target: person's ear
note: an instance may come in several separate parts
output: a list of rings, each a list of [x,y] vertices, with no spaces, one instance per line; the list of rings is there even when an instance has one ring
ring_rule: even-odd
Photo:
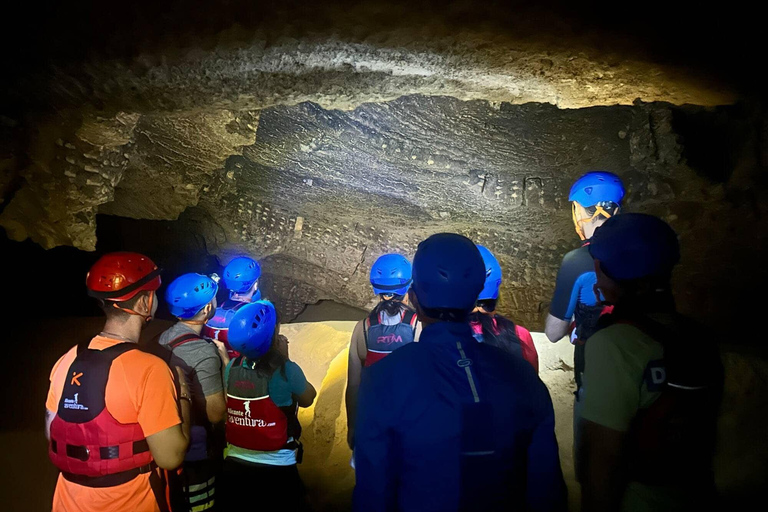
[[[150,303],[149,301],[151,292],[141,295],[137,301],[136,305],[133,309],[138,313],[145,316],[151,315],[150,307]]]

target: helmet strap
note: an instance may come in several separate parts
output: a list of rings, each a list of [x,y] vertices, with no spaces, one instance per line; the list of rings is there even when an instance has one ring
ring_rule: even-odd
[[[572,201],[572,217],[577,233],[581,240],[587,240],[584,231],[583,224],[591,222],[600,215],[604,216],[607,219],[612,217],[612,215],[602,208],[601,204],[597,204],[595,212],[591,217],[579,218],[578,211],[578,207],[584,208],[575,201]]]
[[[155,292],[154,291],[150,291],[149,301],[148,305],[149,315],[144,315],[133,310],[128,308],[121,307],[115,302],[112,303],[113,307],[131,315],[142,317],[146,323],[151,321],[153,317],[151,312],[152,310]]]

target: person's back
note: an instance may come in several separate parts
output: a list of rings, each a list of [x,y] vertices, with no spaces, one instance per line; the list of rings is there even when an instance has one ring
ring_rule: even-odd
[[[142,327],[153,317],[157,304],[155,293],[160,284],[159,269],[147,258],[137,253],[112,253],[104,256],[94,264],[86,280],[89,294],[99,300],[107,318],[103,331],[92,339],[83,341],[60,358],[52,370],[46,408],[46,433],[49,440],[49,456],[60,471],[52,506],[53,511],[78,512],[159,512],[161,503],[166,501],[165,487],[157,468],[174,469],[181,463],[189,441],[189,407],[184,399],[180,418],[174,379],[170,369],[162,359],[139,350],[138,340]],[[187,383],[181,380],[179,398],[189,399]]]
[[[229,298],[216,308],[212,317],[208,319],[201,332],[204,337],[224,344],[227,348],[228,357],[232,359],[240,355],[231,349],[228,344],[229,325],[239,309],[251,302],[261,300],[261,292],[258,287],[261,274],[261,268],[257,261],[247,256],[233,258],[225,267],[222,278],[224,284],[229,291]]]
[[[379,297],[380,301],[367,317],[356,324],[351,337],[348,359],[348,371],[345,398],[347,417],[347,439],[350,449],[354,447],[355,420],[359,386],[363,369],[372,366],[397,350],[418,339],[421,327],[415,311],[407,304],[405,295],[411,285],[411,262],[401,254],[386,254],[376,259],[370,273],[370,279],[373,290]]]
[[[483,258],[469,239],[453,234],[437,234],[421,243],[414,259],[410,298],[424,326],[420,340],[397,350],[363,373],[355,443],[356,479],[354,510],[383,510],[495,510],[515,508],[531,510],[564,510],[565,491],[554,433],[554,413],[547,390],[527,361],[474,339],[468,317],[484,284]]]
[[[365,347],[364,367],[371,366],[396,350],[412,342],[417,340],[418,319],[415,312],[404,303],[392,301],[392,306],[397,309],[391,310],[380,306],[374,309],[362,323],[362,329]],[[352,343],[360,344],[357,340],[353,339]]]
[[[301,510],[305,508],[304,489],[296,465],[301,462],[303,450],[300,442],[301,428],[297,415],[299,407],[310,407],[317,393],[298,365],[289,359],[287,338],[279,335],[279,324],[274,306],[267,301],[256,301],[241,309],[233,321],[229,339],[233,348],[242,354],[228,364],[225,377],[227,394],[227,437],[228,449],[222,473],[222,487],[217,491],[218,501],[224,510],[235,510],[243,505],[243,497],[254,491],[270,493],[285,510]]]
[[[537,373],[539,369],[538,356],[530,331],[499,314],[488,314],[484,312],[478,311],[472,314],[470,318],[470,325],[476,340],[498,348],[510,354],[524,359],[529,362]]]
[[[596,235],[590,250],[596,262],[598,284],[607,301],[615,305],[613,313],[601,319],[602,327],[587,344],[580,426],[583,435],[576,451],[576,462],[582,485],[582,509],[586,512],[609,511],[670,511],[708,509],[717,499],[711,467],[715,441],[717,413],[722,385],[722,368],[712,334],[676,313],[670,284],[672,271],[680,257],[677,235],[666,223],[650,215],[627,214],[608,221]]]
[[[359,485],[355,488],[355,509],[360,510],[494,510],[518,507],[533,510],[557,510],[563,505],[565,495],[554,433],[554,414],[548,391],[528,362],[489,345],[476,343],[467,324],[438,323],[425,328],[419,342],[399,350],[369,370],[365,395],[361,396],[355,457]],[[398,441],[386,450],[370,451],[368,439],[396,433]],[[460,361],[470,361],[477,393],[482,402],[476,403],[466,369]],[[368,394],[386,397],[369,411]]]
[[[538,373],[538,355],[530,332],[521,325],[517,325],[511,320],[497,313],[496,309],[499,296],[499,290],[502,283],[502,269],[495,255],[488,249],[481,245],[477,245],[486,267],[486,276],[484,288],[479,295],[474,310],[469,319],[476,340],[497,347],[517,357],[521,357],[528,361]]]
[[[715,440],[717,413],[722,385],[722,369],[715,344],[704,329],[680,316],[667,314],[629,315],[619,309],[595,335],[587,353],[587,359],[592,367],[585,373],[584,420],[625,433],[624,450],[627,485],[623,499],[622,510],[683,510],[695,503],[699,507],[708,505],[715,497],[714,477],[711,466]]]

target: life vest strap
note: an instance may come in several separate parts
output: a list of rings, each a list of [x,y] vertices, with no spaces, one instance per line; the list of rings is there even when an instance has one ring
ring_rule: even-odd
[[[75,474],[67,472],[61,472],[62,476],[68,481],[82,486],[94,488],[101,488],[118,486],[128,482],[140,475],[152,472],[157,466],[154,461],[149,464],[140,467],[125,471],[104,476],[96,477]]]
[[[168,345],[172,351],[180,346],[192,341],[199,340],[208,341],[196,334],[191,333],[187,333],[176,338],[169,342]]]
[[[66,455],[68,457],[80,460],[84,462],[89,460],[90,456],[90,450],[87,446],[79,445],[74,445],[66,444]],[[99,447],[99,460],[105,460],[116,459],[120,457],[120,445]],[[142,440],[133,442],[132,450],[132,454],[135,455],[149,451],[148,442],[144,439]],[[51,443],[51,449],[53,453],[58,453],[58,442],[52,438]]]

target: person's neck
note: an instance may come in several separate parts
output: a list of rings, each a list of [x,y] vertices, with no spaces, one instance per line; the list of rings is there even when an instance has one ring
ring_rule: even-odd
[[[202,323],[191,323],[183,320],[179,321],[197,334],[201,334],[204,324]]]
[[[607,219],[600,218],[598,219],[594,219],[593,221],[584,223],[582,227],[585,238],[584,242],[588,242],[593,236],[595,232],[598,228],[602,226]]]
[[[130,316],[132,317],[124,321],[118,321],[114,319],[108,319],[106,322],[102,332],[109,337],[112,335],[119,339],[136,343],[138,343],[142,328],[142,318],[137,316]]]
[[[235,301],[240,302],[244,302],[248,303],[252,302],[252,299],[255,292],[255,290],[244,294],[241,294],[233,293],[230,298]]]

